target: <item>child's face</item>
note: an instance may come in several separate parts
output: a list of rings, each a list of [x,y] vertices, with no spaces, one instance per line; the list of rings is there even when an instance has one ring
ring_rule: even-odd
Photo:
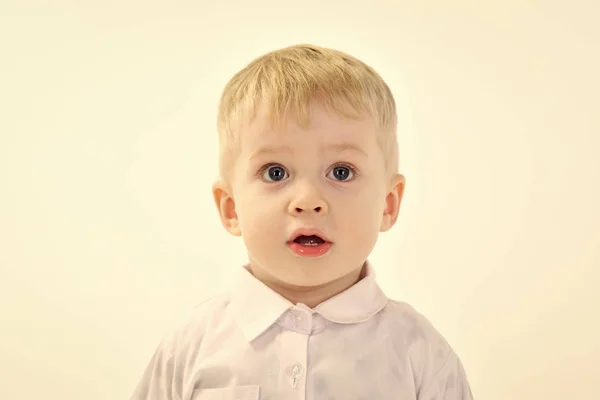
[[[235,220],[228,230],[235,234],[241,234],[247,248],[252,269],[269,278],[284,284],[303,287],[325,285],[360,269],[375,245],[379,232],[389,229],[395,223],[404,185],[403,177],[398,175],[391,179],[386,174],[382,152],[377,143],[373,121],[365,119],[360,121],[340,118],[327,113],[322,107],[314,105],[311,112],[311,126],[307,131],[292,122],[282,131],[269,130],[264,111],[240,133],[241,147],[230,188],[230,214]],[[316,229],[332,243],[317,248],[290,243],[297,229]]]

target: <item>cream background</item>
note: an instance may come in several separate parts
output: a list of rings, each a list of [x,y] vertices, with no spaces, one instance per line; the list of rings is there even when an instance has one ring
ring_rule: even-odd
[[[348,51],[374,66],[390,84],[400,107],[401,168],[408,181],[399,224],[382,238],[371,258],[388,296],[407,301],[429,317],[462,357],[477,400],[553,400],[598,398],[597,378],[600,372],[600,188],[600,116],[600,29],[597,24],[600,7],[593,1],[316,2],[237,1],[203,2],[110,1],[98,2],[4,2],[0,8],[0,399],[127,399],[164,332],[183,311],[222,288],[234,268],[246,260],[241,240],[229,237],[219,225],[209,189],[216,172],[216,104],[223,85],[236,70],[261,53],[295,43],[310,42]]]

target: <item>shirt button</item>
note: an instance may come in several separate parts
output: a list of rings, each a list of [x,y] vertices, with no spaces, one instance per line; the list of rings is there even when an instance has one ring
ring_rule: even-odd
[[[295,374],[299,374],[301,375],[303,368],[302,364],[301,364],[297,362],[290,366],[290,369],[291,373]]]
[[[303,318],[302,314],[294,312],[294,313],[291,314],[291,322],[293,326],[297,326],[297,325],[302,323],[304,318]]]
[[[303,366],[299,363],[294,363],[294,364],[288,367],[286,372],[292,379],[292,387],[294,388],[296,387],[298,382],[303,376],[304,370]]]

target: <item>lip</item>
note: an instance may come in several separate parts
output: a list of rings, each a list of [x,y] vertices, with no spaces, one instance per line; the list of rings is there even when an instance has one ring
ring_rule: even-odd
[[[317,236],[319,237],[327,243],[331,243],[331,242],[320,230],[313,228],[301,228],[294,231],[294,232],[290,237],[288,243],[292,243],[296,239],[301,236]]]

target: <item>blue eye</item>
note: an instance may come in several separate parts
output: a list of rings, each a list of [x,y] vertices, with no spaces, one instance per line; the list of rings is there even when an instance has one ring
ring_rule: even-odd
[[[345,181],[351,179],[354,175],[354,173],[352,169],[348,167],[344,166],[337,166],[332,169],[328,175],[332,175],[331,178],[332,179],[340,181]]]
[[[263,178],[268,181],[278,182],[286,178],[287,174],[284,168],[280,166],[270,166],[263,174]]]

